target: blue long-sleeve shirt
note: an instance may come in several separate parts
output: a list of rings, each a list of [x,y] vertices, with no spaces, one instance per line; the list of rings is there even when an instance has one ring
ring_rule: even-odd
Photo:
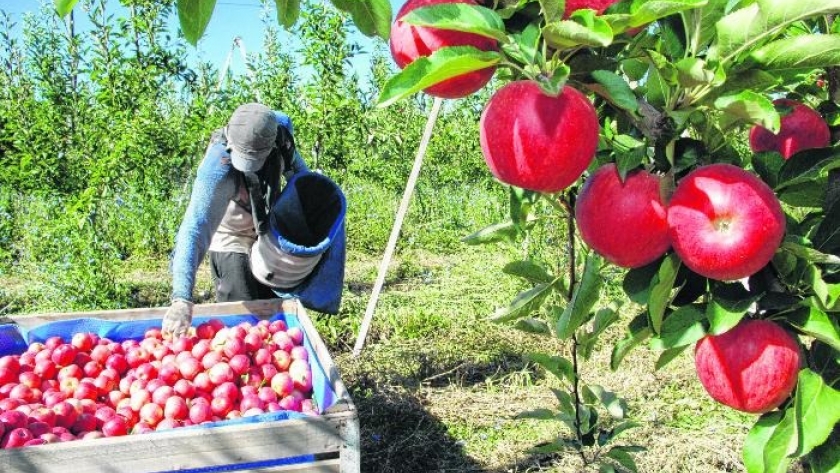
[[[218,131],[213,136],[202,161],[199,166],[188,206],[177,234],[171,262],[172,282],[172,298],[191,300],[195,284],[196,273],[207,252],[214,234],[219,227],[232,200],[237,198],[240,188],[244,184],[231,164],[224,135]],[[290,168],[281,171],[287,180],[297,172],[309,170],[296,150]],[[284,114],[275,111],[279,125],[284,127],[293,135],[293,128],[290,118]],[[276,158],[272,155],[268,159]]]

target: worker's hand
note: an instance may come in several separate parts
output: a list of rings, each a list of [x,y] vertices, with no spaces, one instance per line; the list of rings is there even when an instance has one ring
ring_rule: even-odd
[[[193,303],[183,299],[175,299],[164,316],[162,324],[162,334],[166,337],[177,338],[186,334],[192,323],[193,311]]]

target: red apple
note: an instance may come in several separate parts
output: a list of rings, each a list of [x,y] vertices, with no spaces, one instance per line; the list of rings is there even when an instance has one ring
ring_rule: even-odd
[[[773,102],[775,106],[790,108],[790,112],[782,116],[778,135],[765,128],[757,125],[750,130],[749,139],[750,147],[754,152],[775,151],[781,154],[785,160],[798,152],[806,149],[827,147],[830,143],[830,131],[823,117],[817,112],[806,105],[790,99],[778,99]]]
[[[622,183],[615,164],[608,164],[601,167],[586,180],[575,205],[575,213],[582,239],[594,250],[615,265],[626,268],[637,268],[652,262],[665,253],[670,246],[665,208],[660,199],[660,179],[644,170],[631,172]]]
[[[106,421],[102,426],[102,432],[106,437],[110,437],[127,435],[128,431],[128,425],[126,421],[123,417],[119,416],[114,416]]]
[[[576,89],[566,86],[557,97],[546,95],[535,82],[528,80],[507,83],[493,95],[486,105],[480,121],[480,143],[485,160],[494,176],[504,183],[530,190],[549,193],[561,191],[576,181],[593,160],[598,144],[599,124],[595,109],[587,97]]]
[[[0,448],[6,449],[19,448],[24,446],[29,441],[34,439],[33,435],[26,427],[21,427],[19,428],[15,428],[8,432],[6,434],[3,438],[2,443],[0,443]]]
[[[746,319],[730,330],[720,335],[703,337],[695,346],[695,364],[698,377],[709,395],[719,402],[738,410],[751,413],[762,413],[772,410],[785,401],[795,387],[800,366],[800,351],[796,340],[780,326],[770,321]]]
[[[581,9],[595,9],[597,14],[601,14],[609,7],[619,0],[566,0],[565,5],[564,18],[567,18],[574,12]]]
[[[690,269],[699,274],[715,280],[737,280],[754,274],[769,262],[780,245],[785,232],[785,217],[778,199],[769,186],[752,174],[736,166],[728,164],[712,164],[695,169],[680,181],[669,202],[667,216],[670,236],[675,252]]]
[[[476,4],[475,0],[408,0],[398,12],[390,34],[390,51],[395,62],[401,69],[421,57],[429,56],[441,48],[455,46],[471,46],[484,51],[497,51],[498,47],[496,40],[475,34],[429,27],[415,26],[404,22],[400,19],[414,9],[445,3],[455,3]],[[495,67],[489,67],[451,78],[425,89],[425,93],[442,98],[460,98],[476,92],[489,82],[495,72]]]

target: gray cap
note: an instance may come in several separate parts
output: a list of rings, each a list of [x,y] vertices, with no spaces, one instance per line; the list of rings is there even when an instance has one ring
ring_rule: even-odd
[[[257,171],[262,167],[265,160],[272,150],[275,144],[278,122],[272,110],[266,106],[256,103],[250,103],[239,106],[232,115],[227,126],[226,136],[231,150],[231,161],[234,168],[244,172],[252,172]]]

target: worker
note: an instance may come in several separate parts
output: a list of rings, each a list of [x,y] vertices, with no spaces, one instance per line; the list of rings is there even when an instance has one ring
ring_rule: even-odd
[[[193,319],[193,292],[198,268],[208,251],[217,302],[265,299],[277,297],[298,297],[304,306],[327,313],[337,313],[340,302],[345,260],[344,216],[347,208],[344,196],[338,186],[323,175],[309,171],[295,147],[293,126],[289,117],[256,102],[238,106],[224,128],[214,131],[194,182],[191,197],[177,234],[171,261],[172,285],[171,304],[163,318],[162,331],[166,336],[176,337],[186,334]],[[288,184],[280,192],[281,178]]]

